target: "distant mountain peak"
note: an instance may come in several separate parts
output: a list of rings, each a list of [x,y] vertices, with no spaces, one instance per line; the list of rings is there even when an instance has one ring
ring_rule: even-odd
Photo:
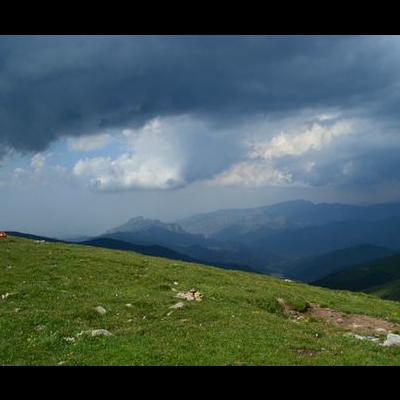
[[[108,234],[118,232],[137,232],[154,228],[162,229],[167,231],[174,232],[183,233],[184,231],[180,225],[176,223],[165,223],[157,219],[152,219],[141,216],[137,216],[130,219],[126,223],[119,226],[106,232]]]

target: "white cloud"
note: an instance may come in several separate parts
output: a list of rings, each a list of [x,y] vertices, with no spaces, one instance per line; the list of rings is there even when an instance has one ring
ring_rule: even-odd
[[[67,142],[69,149],[73,151],[80,152],[88,152],[102,149],[107,145],[112,135],[105,133],[94,135],[87,135],[74,138],[69,138]]]
[[[25,169],[21,168],[15,168],[14,171],[14,176],[17,178],[24,176],[26,173]]]
[[[161,119],[157,118],[144,125],[141,129],[124,129],[120,136],[121,143],[130,151],[116,158],[106,157],[85,158],[76,163],[73,169],[74,176],[88,179],[91,186],[97,189],[102,190],[158,189],[172,189],[185,184],[184,171],[185,158],[186,156],[180,136],[183,125],[188,124],[185,120]]]
[[[244,142],[247,152],[245,159],[236,163],[210,180],[211,184],[253,186],[278,186],[295,185],[299,186],[308,185],[306,177],[316,173],[318,166],[315,160],[310,158],[312,152],[318,152],[329,149],[334,140],[354,133],[353,121],[347,120],[336,120],[339,114],[320,114],[312,118],[308,117],[305,122],[301,121],[301,117],[292,121],[275,121],[275,125],[268,121],[263,120],[255,121],[247,130]],[[272,133],[279,127],[285,129],[277,134]]]
[[[171,189],[182,185],[185,183],[181,175],[179,166],[161,158],[147,158],[135,155],[125,154],[116,159],[112,159],[108,157],[87,158],[79,161],[73,168],[73,173],[78,177],[88,177],[91,185],[100,190],[118,190],[141,189]]]
[[[227,161],[234,153],[232,144],[226,142],[222,132],[211,129],[205,121],[186,115],[170,117],[155,118],[138,129],[127,128],[114,137],[124,149],[124,154],[114,158],[108,156],[85,158],[76,163],[73,170],[75,176],[87,181],[91,186],[101,190],[159,189],[172,189],[184,186],[193,182],[209,178],[227,168],[231,162]]]
[[[320,150],[331,143],[333,139],[353,133],[351,122],[342,121],[330,126],[325,126],[318,123],[315,123],[310,127],[297,133],[286,133],[282,132],[274,136],[269,140],[255,140],[249,143],[250,150],[249,155],[250,158],[258,158],[271,159],[286,156],[297,156],[311,150]]]
[[[275,168],[271,163],[255,161],[248,162],[239,163],[233,166],[228,170],[218,175],[208,182],[211,184],[226,185],[259,186],[277,186],[275,185],[283,186],[291,183],[292,179],[290,172],[282,171]]]
[[[31,166],[35,174],[41,174],[42,171],[45,163],[45,157],[42,153],[38,153],[34,155],[31,160]]]

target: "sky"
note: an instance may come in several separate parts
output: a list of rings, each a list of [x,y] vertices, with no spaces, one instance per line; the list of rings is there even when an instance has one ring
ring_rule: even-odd
[[[317,202],[369,203],[400,201],[400,40],[399,36],[0,36],[0,228],[60,237],[99,234],[138,215],[172,221],[192,214],[220,209],[253,207],[294,199],[305,199]]]

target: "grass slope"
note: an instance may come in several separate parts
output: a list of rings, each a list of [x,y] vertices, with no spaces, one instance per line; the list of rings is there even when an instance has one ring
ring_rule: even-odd
[[[400,303],[386,301],[364,294],[337,292],[251,273],[224,270],[216,268],[140,255],[135,253],[84,246],[55,243],[37,243],[26,239],[11,237],[0,241],[0,294],[13,293],[0,302],[0,365],[283,365],[400,365],[400,348],[384,348],[373,343],[345,336],[343,332],[316,319],[295,323],[284,316],[275,299],[279,296],[296,308],[302,308],[306,302],[315,302],[343,312],[367,314],[400,321]],[[184,308],[171,311],[169,307],[178,301],[172,288],[184,291],[195,288],[204,294],[203,302],[185,302]],[[76,336],[81,332],[92,329],[107,329],[114,334],[109,337]],[[93,309],[100,304],[107,309],[107,314],[100,316]],[[64,339],[75,337],[75,343]]]

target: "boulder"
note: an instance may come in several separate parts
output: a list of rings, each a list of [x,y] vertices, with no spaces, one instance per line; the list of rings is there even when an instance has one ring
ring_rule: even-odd
[[[389,347],[392,346],[400,346],[400,335],[396,334],[389,333],[387,336],[386,340],[384,341],[383,346]]]
[[[103,329],[96,329],[91,331],[91,335],[92,337],[101,336],[112,336],[112,333],[107,330]]]
[[[106,309],[101,306],[97,306],[96,308],[95,306],[95,310],[98,314],[102,315],[106,314],[107,310],[106,312]]]

